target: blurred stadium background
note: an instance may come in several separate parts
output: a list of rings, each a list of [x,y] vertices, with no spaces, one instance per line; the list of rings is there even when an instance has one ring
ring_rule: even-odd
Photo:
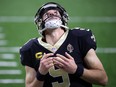
[[[116,85],[115,79],[116,77],[116,27],[116,9],[115,11],[116,4],[116,0],[0,0],[0,87],[24,87],[25,82],[24,84],[25,74],[24,68],[20,63],[20,56],[18,52],[20,47],[27,41],[31,38],[38,37],[39,35],[35,25],[34,24],[33,20],[36,12],[40,6],[46,2],[50,1],[54,1],[64,6],[68,13],[70,18],[69,23],[69,27],[71,28],[76,27],[80,27],[87,28],[91,29],[96,37],[98,49],[97,48],[97,53],[99,57],[103,64],[109,78],[109,81],[107,86],[105,87],[115,87]],[[102,86],[94,85],[94,87],[100,87]]]

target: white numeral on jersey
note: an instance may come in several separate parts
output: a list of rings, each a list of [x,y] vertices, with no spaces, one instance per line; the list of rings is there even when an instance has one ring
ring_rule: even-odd
[[[53,87],[69,87],[70,82],[69,81],[68,73],[67,73],[64,71],[60,69],[56,69],[56,71],[54,67],[53,67],[51,68],[50,68],[49,72],[51,76],[55,77],[59,77],[62,76],[63,83],[62,81],[62,83],[54,82],[52,83]]]

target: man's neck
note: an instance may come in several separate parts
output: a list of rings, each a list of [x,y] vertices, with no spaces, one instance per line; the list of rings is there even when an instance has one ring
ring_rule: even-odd
[[[46,31],[46,37],[45,35],[46,39],[46,42],[52,45],[56,45],[55,44],[61,37],[64,33],[64,30],[60,28],[58,29],[50,30],[49,32],[49,29],[47,33]]]

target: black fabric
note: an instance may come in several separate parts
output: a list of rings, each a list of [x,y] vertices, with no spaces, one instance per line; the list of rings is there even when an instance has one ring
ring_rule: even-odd
[[[39,71],[37,71],[37,75],[36,76],[37,80],[42,81],[44,81],[46,77],[46,75],[42,75]]]
[[[80,66],[79,64],[78,67],[75,73],[74,72],[75,76],[80,77],[84,74],[83,73],[84,69],[82,65]]]
[[[90,37],[92,36],[92,32],[91,31],[76,29],[72,29],[74,30],[69,30],[69,31],[68,35],[66,39],[56,52],[54,53],[54,57],[56,54],[60,54],[65,56],[65,52],[69,53],[74,59],[77,65],[79,65],[83,67],[87,67],[86,66],[83,61],[83,60],[87,53],[91,48],[94,49],[96,49],[96,42],[94,42],[94,40]],[[38,56],[40,56],[40,58],[44,53],[51,53],[51,51],[50,51],[44,47],[38,42],[37,38],[33,39],[32,39],[28,42],[20,49],[21,59],[21,63],[24,65],[31,67],[35,69],[35,71],[37,71],[39,66],[40,60],[41,58],[37,59],[35,55],[38,53],[39,53],[43,54]],[[74,74],[68,74],[68,77],[70,81],[70,86],[68,87],[92,87],[92,84],[85,81],[80,78]],[[44,83],[44,87],[52,87],[52,83],[55,82],[61,83],[63,82],[62,75],[60,76],[53,77],[49,72],[46,76],[45,82]]]

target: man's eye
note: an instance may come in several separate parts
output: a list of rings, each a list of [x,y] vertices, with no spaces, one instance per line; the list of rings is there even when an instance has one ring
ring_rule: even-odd
[[[56,11],[53,13],[57,14],[59,12]]]
[[[44,16],[45,18],[48,17],[48,14],[45,14]]]

